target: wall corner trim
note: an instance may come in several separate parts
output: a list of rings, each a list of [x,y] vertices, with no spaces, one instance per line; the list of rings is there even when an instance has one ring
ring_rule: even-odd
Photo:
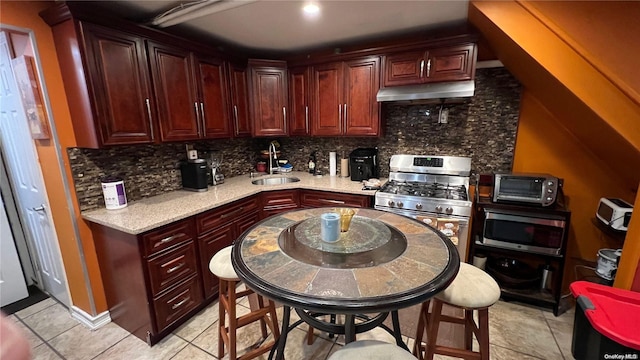
[[[91,330],[95,330],[102,327],[111,322],[110,314],[108,310],[95,316],[90,315],[81,309],[75,306],[71,306],[71,314],[73,318],[77,320],[85,326]]]

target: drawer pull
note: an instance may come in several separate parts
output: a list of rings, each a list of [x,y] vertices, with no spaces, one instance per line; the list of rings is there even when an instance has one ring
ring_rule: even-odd
[[[190,297],[187,297],[181,301],[172,305],[172,310],[174,310],[178,308],[184,304],[189,300],[190,300]]]
[[[155,247],[159,246],[166,243],[170,242],[183,235],[184,235],[183,233],[179,233],[179,234],[172,235],[164,238],[156,243],[154,246]]]
[[[185,266],[185,263],[183,262],[167,270],[166,273],[169,274]]]
[[[345,201],[336,200],[324,199],[319,199],[320,202],[324,202],[336,204],[345,204]]]
[[[243,211],[243,207],[241,207],[230,213],[223,214],[220,218],[224,219],[241,212]]]

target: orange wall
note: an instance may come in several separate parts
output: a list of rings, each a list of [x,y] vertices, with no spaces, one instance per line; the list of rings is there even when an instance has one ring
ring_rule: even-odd
[[[73,184],[65,184],[62,175],[53,143],[47,140],[35,141],[55,227],[61,251],[73,305],[94,316],[107,310],[107,307],[91,233],[84,221],[80,218]],[[53,114],[49,114],[55,123],[64,159],[64,168],[68,179],[72,179],[65,148],[75,146],[75,140],[58,62],[52,35],[49,26],[37,15],[40,11],[52,5],[52,2],[39,2],[23,1],[17,2],[3,1],[0,5],[0,23],[33,30],[42,67],[41,71],[44,77]],[[75,218],[71,217],[64,189],[65,185],[70,187]],[[74,221],[78,223],[83,250],[79,248],[73,225]],[[90,287],[85,280],[82,265],[84,260],[89,270]],[[89,287],[91,288],[95,303],[96,314],[91,309]]]
[[[543,16],[538,8],[533,9],[530,2],[502,1],[472,1],[469,10],[469,19],[482,33],[497,56],[524,86],[514,160],[514,171],[547,171],[566,180],[564,189],[570,200],[569,207],[572,213],[572,223],[568,250],[569,262],[565,270],[565,284],[573,280],[573,258],[595,261],[598,248],[606,247],[623,247],[621,242],[605,236],[592,223],[599,197],[620,197],[632,203],[640,180],[640,163],[640,108],[637,102],[623,91],[624,85],[612,82],[612,77],[605,76],[607,72],[593,66],[599,61],[591,59],[593,51],[577,52],[574,38],[570,41],[565,40],[569,35],[558,27],[558,16],[580,13],[580,3],[575,4],[573,13],[553,13],[557,22],[552,22]],[[640,249],[630,245],[633,241],[625,241],[621,263],[616,280],[616,287],[630,288],[640,254]],[[609,13],[611,26],[618,27],[620,19]],[[626,239],[637,239],[639,233],[630,231]],[[608,34],[607,29],[599,28],[601,34]]]

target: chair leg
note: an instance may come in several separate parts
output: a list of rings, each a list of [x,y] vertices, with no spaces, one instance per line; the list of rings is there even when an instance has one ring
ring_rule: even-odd
[[[419,315],[419,319],[417,327],[414,345],[413,351],[413,355],[417,357],[419,360],[423,360],[423,349],[422,342],[423,336],[428,326],[428,322],[427,320],[429,308],[430,300],[428,300],[422,304]]]
[[[229,321],[229,358],[234,360],[237,358],[236,347],[237,324],[236,303],[236,282],[232,281],[229,281],[228,298],[228,309]]]
[[[268,335],[266,327],[267,327],[266,324],[264,317],[260,319],[260,324],[262,335],[262,336],[265,340]],[[257,297],[258,305],[261,309],[265,307],[264,304],[264,299],[261,295],[257,295],[256,293]]]
[[[464,312],[465,323],[464,326],[465,330],[464,333],[464,344],[466,350],[472,350],[473,342],[473,331],[474,327],[473,310],[471,309],[465,309]]]
[[[313,344],[315,339],[314,334],[314,328],[310,325],[308,326],[307,339],[307,343],[308,345],[312,345]]]
[[[428,328],[427,337],[427,343],[425,355],[425,359],[432,360],[434,355],[435,349],[437,342],[437,338],[439,325],[441,318],[441,313],[443,304],[440,300],[436,299],[433,302],[433,307],[427,323]]]
[[[488,308],[478,310],[478,322],[479,334],[477,334],[479,345],[480,355],[482,360],[489,360],[489,325]]]
[[[225,348],[224,340],[222,335],[225,330],[225,321],[226,313],[223,299],[226,295],[227,282],[221,279],[219,282],[219,311],[218,342],[218,358],[221,359],[224,355],[224,346]]]

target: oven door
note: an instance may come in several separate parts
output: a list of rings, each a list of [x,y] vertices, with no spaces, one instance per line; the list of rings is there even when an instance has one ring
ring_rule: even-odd
[[[516,213],[510,213],[496,212],[485,209],[485,217],[482,241],[484,245],[543,254],[560,255],[563,243],[565,227],[565,220],[551,217],[540,217],[533,214],[532,215]]]
[[[436,213],[421,211],[417,211],[376,206],[375,209],[391,212],[418,220],[438,230],[449,238],[458,250],[461,261],[466,262],[468,250],[469,222],[469,218],[460,216],[448,215],[440,213]]]

